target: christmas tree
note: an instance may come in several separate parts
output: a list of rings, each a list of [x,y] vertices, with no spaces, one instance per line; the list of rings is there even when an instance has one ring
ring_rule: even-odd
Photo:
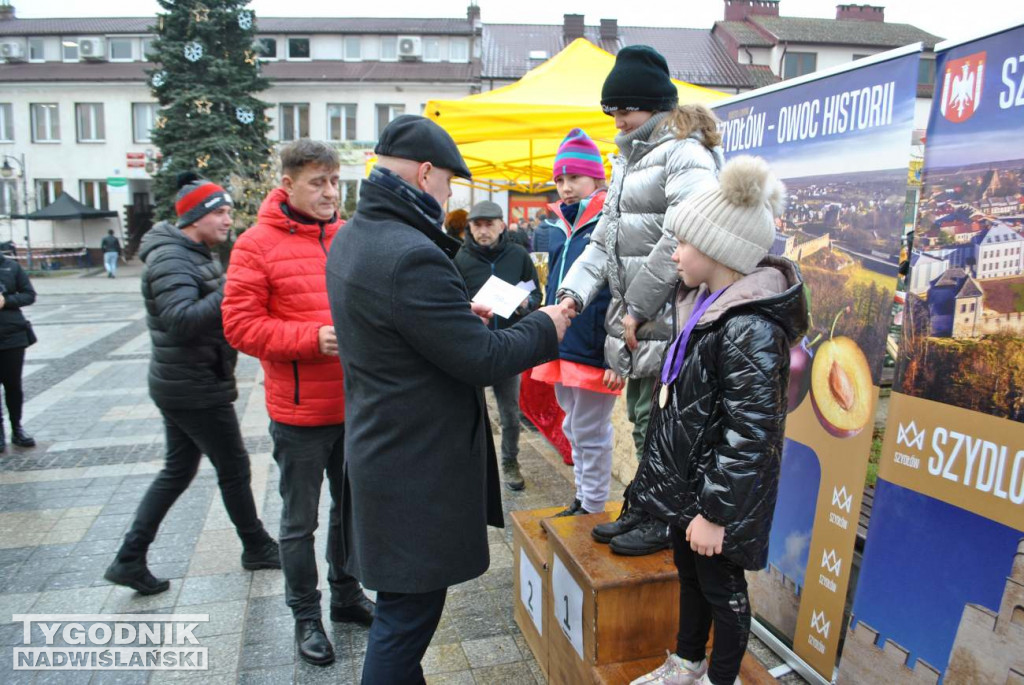
[[[161,105],[152,136],[162,155],[162,163],[154,179],[157,219],[174,220],[178,173],[192,171],[229,189],[236,204],[236,226],[244,229],[253,223],[261,200],[274,181],[270,143],[267,136],[270,120],[263,115],[267,104],[252,95],[266,89],[270,83],[261,76],[256,37],[255,13],[246,8],[249,0],[157,0],[165,12],[157,16],[157,37],[150,58],[157,67],[148,73],[151,90]]]

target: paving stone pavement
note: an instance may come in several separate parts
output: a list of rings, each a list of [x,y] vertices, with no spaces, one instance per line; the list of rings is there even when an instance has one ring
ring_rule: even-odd
[[[292,618],[284,599],[281,571],[244,572],[239,563],[241,548],[221,503],[212,468],[205,462],[192,485],[171,510],[149,553],[153,574],[171,579],[170,591],[146,598],[101,578],[130,522],[136,505],[163,462],[162,422],[145,389],[149,346],[136,268],[128,267],[118,279],[94,278],[37,279],[38,301],[28,312],[41,341],[26,354],[24,422],[39,444],[28,450],[10,447],[0,458],[0,677],[3,683],[160,683],[164,682],[355,683],[360,680],[367,630],[326,621],[338,658],[331,667],[311,667],[295,657]],[[141,613],[208,613],[211,620],[195,632],[209,651],[210,671],[190,679],[187,672],[13,671],[13,645],[22,643],[22,624],[5,622],[18,613]],[[492,565],[484,576],[452,588],[437,632],[423,662],[428,683],[544,683],[543,677],[513,619],[511,528],[489,530]],[[236,406],[252,461],[252,485],[260,515],[270,531],[277,531],[281,515],[277,469],[271,458],[259,364],[241,356],[237,372],[240,396]],[[521,465],[528,487],[520,493],[504,493],[505,511],[567,504],[572,499],[571,470],[530,426],[522,434]],[[322,589],[326,588],[325,534],[317,537]],[[770,668],[780,662],[760,645],[754,645]],[[329,503],[325,487],[320,504],[321,520],[326,521]],[[621,495],[622,484],[615,482],[612,497]]]

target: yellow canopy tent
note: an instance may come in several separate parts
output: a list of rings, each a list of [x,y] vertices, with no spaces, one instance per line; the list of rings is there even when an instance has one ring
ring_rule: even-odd
[[[549,182],[554,157],[563,138],[574,126],[584,129],[605,155],[616,150],[614,120],[602,112],[599,104],[602,86],[616,59],[612,55],[580,37],[553,57],[527,73],[517,82],[501,88],[456,100],[436,100],[427,102],[424,114],[445,128],[458,145],[474,177],[474,185],[529,193],[538,191]],[[728,96],[724,93],[675,80],[680,103],[708,103]]]

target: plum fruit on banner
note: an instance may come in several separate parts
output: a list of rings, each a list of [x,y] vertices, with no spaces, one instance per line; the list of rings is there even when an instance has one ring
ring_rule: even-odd
[[[914,116],[920,46],[916,45],[714,103],[727,159],[744,153],[764,157],[787,186],[788,207],[778,222],[774,254],[787,256],[800,266],[811,310],[811,328],[803,341],[792,349],[787,424],[775,516],[770,535],[768,569],[748,575],[751,605],[756,618],[789,644],[796,654],[827,681],[832,679],[840,643],[865,481],[872,444],[874,420],[897,281]]]
[[[922,183],[901,342],[866,547],[837,681],[841,685],[870,682],[921,684],[1024,683],[1024,235],[1024,25],[1017,25],[974,40],[937,45],[936,88],[926,137]]]

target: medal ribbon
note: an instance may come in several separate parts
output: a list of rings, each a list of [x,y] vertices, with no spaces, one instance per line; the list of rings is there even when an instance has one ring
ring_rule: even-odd
[[[682,331],[670,347],[661,371],[661,380],[663,387],[672,384],[680,374],[689,338],[695,326],[703,315],[727,288],[723,288],[710,295],[706,289],[698,296],[695,308],[688,319]]]

